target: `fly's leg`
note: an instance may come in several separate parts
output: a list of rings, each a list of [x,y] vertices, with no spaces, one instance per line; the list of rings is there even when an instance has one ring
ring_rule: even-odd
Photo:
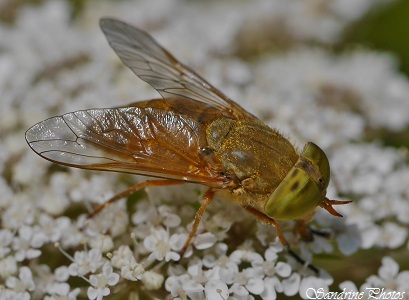
[[[206,208],[211,202],[214,196],[215,191],[211,188],[209,188],[205,193],[203,196],[202,203],[195,216],[193,225],[188,237],[181,251],[180,252],[180,256],[182,259],[187,249],[196,233],[198,227],[202,218],[204,212],[205,212]]]
[[[301,239],[306,242],[312,242],[314,239],[314,235],[321,236],[326,238],[330,238],[331,237],[331,233],[325,230],[321,230],[312,228],[309,224],[315,214],[315,211],[314,211],[302,219],[296,220],[296,223],[293,230],[296,235]]]
[[[185,183],[183,181],[173,180],[148,180],[141,182],[134,185],[130,187],[124,191],[114,196],[108,200],[104,203],[97,206],[94,210],[94,211],[89,214],[88,218],[92,218],[102,210],[111,204],[123,198],[133,194],[139,190],[146,187],[153,186],[164,186],[181,184]]]
[[[277,234],[280,241],[290,255],[298,262],[304,266],[307,262],[303,259],[296,253],[291,249],[288,243],[283,234],[280,224],[275,220],[270,218],[264,214],[250,206],[246,206],[245,209],[256,218],[261,222],[272,226],[276,228]],[[319,274],[319,269],[313,265],[308,263],[308,268],[314,272],[314,273]]]
[[[88,219],[93,217],[105,208],[111,204],[140,190],[140,189],[152,186],[165,186],[183,184],[183,181],[173,180],[147,180],[134,185],[122,192],[114,196],[108,200],[104,203],[97,206],[92,213],[89,214]],[[204,194],[202,203],[200,207],[195,216],[193,225],[188,237],[180,253],[181,258],[182,258],[191,242],[196,233],[198,227],[208,204],[212,201],[215,191],[210,187]]]
[[[268,225],[272,226],[276,229],[278,237],[282,245],[286,247],[289,247],[288,243],[284,236],[282,231],[281,226],[276,220],[270,218],[264,214],[250,206],[245,206],[244,208],[257,219],[261,222]]]
[[[303,220],[297,220],[294,229],[295,234],[299,236],[303,241],[308,242],[312,242],[314,239],[314,235],[319,236],[326,238],[331,238],[332,234],[330,231],[323,229],[316,229],[309,226],[307,221]]]
[[[308,224],[309,223],[304,220],[297,220],[293,230],[297,237],[306,242],[312,242],[314,239],[313,232]]]
[[[310,232],[314,235],[320,236],[325,238],[329,239],[333,237],[333,232],[332,232],[328,230],[322,229],[314,229],[316,228],[309,227]]]

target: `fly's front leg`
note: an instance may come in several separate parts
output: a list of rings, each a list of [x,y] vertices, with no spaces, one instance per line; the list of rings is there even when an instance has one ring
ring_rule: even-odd
[[[293,230],[297,237],[306,242],[312,242],[314,239],[311,229],[306,221],[302,220],[297,220]]]
[[[298,262],[304,266],[307,262],[303,259],[296,253],[291,249],[288,243],[283,234],[280,224],[275,220],[270,218],[264,214],[250,206],[246,206],[245,209],[256,218],[261,222],[272,226],[276,228],[277,234],[279,239],[281,243],[286,249],[289,254]],[[308,263],[308,268],[314,272],[314,273],[319,274],[319,269],[317,268],[313,265]]]
[[[276,229],[278,237],[283,246],[288,247],[288,243],[283,234],[280,224],[275,220],[270,218],[264,214],[250,206],[244,206],[245,209],[257,219],[261,222],[268,225],[272,226]]]
[[[202,203],[195,216],[193,225],[188,237],[180,253],[180,256],[182,259],[187,249],[196,233],[198,227],[202,218],[204,212],[205,212],[207,205],[209,205],[213,199],[215,191],[211,188],[210,188],[204,193]]]

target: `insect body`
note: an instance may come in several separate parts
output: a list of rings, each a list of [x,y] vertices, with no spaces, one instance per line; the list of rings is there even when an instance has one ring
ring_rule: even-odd
[[[202,215],[216,193],[242,206],[261,221],[275,226],[282,244],[287,244],[277,220],[300,220],[309,221],[317,206],[321,206],[333,215],[340,216],[331,206],[350,202],[329,200],[325,196],[330,177],[330,170],[327,157],[319,147],[308,142],[299,154],[291,143],[279,133],[266,125],[228,98],[198,75],[178,61],[143,31],[118,20],[103,18],[99,23],[111,46],[122,60],[138,77],[147,82],[159,92],[163,98],[134,103],[126,107],[82,110],[51,118],[35,125],[26,132],[26,139],[31,148],[42,157],[56,163],[79,168],[132,173],[162,178],[162,180],[149,180],[136,184],[107,202],[111,203],[144,187],[177,184],[185,182],[198,183],[209,187],[204,195],[202,204],[196,215],[193,228],[182,252],[182,256],[194,236]]]

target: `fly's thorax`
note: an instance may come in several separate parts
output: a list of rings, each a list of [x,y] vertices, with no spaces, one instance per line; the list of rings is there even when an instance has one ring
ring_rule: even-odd
[[[307,143],[304,148],[298,160],[294,166],[283,180],[271,195],[264,208],[265,214],[273,219],[282,220],[301,219],[312,214],[319,204],[325,199],[326,189],[330,179],[330,169],[328,160],[324,152],[316,145],[312,143]]]
[[[251,193],[270,194],[276,188],[297,162],[298,156],[292,144],[280,134],[258,120],[234,120],[221,118],[210,123],[206,130],[206,133],[208,145],[214,149],[216,154],[220,160],[227,175],[236,178],[242,188]]]

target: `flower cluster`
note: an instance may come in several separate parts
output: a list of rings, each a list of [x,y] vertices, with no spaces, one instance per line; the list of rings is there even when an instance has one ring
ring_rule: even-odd
[[[392,0],[326,0],[306,1],[270,0],[215,2],[175,0],[129,1],[86,1],[79,15],[72,17],[70,3],[76,1],[48,0],[32,6],[23,1],[4,0],[0,2],[0,175],[0,299],[101,299],[115,294],[119,298],[162,299],[213,299],[217,300],[274,299],[295,296],[308,299],[310,291],[331,291],[364,292],[367,297],[396,292],[408,299],[408,274],[400,264],[407,259],[409,214],[409,171],[407,150],[382,145],[382,133],[401,133],[409,127],[409,80],[397,70],[393,55],[360,49],[337,55],[327,49],[340,38],[344,28],[361,17],[378,3],[386,3]],[[24,133],[30,126],[51,116],[88,108],[121,106],[136,101],[159,97],[155,91],[127,71],[109,47],[98,26],[98,19],[109,14],[147,30],[182,61],[187,62],[242,106],[285,134],[297,146],[309,140],[319,144],[328,155],[332,170],[328,198],[355,201],[338,209],[345,218],[336,218],[319,208],[311,224],[314,241],[302,241],[295,231],[296,221],[282,223],[284,234],[293,249],[306,263],[300,263],[278,242],[273,228],[257,222],[240,207],[223,199],[215,199],[207,209],[191,244],[182,259],[180,253],[187,239],[204,191],[200,186],[188,184],[167,187],[147,188],[108,206],[92,218],[87,217],[97,205],[145,178],[121,174],[86,171],[58,166],[42,159],[31,151],[24,140]],[[315,273],[308,263],[312,263],[321,270]],[[353,275],[345,281],[345,270]],[[282,51],[272,51],[271,43]],[[358,267],[360,272],[349,272]]]

